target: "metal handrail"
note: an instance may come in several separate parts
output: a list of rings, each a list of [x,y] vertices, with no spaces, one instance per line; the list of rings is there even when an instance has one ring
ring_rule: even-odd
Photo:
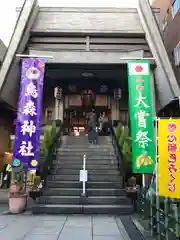
[[[85,196],[86,194],[86,183],[84,178],[83,181],[83,187],[82,196]],[[83,159],[83,170],[85,173],[86,167],[86,154],[84,154]]]
[[[114,148],[116,157],[117,157],[118,163],[118,167],[120,171],[123,178],[123,184],[125,184],[125,176],[126,174],[125,169],[126,171],[125,164],[125,158],[122,151],[121,146],[120,146],[115,132],[112,125],[111,126],[110,128],[111,132],[112,140],[112,144]]]

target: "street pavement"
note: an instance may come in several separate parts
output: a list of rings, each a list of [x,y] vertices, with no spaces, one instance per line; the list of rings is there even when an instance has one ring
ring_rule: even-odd
[[[20,215],[0,215],[0,239],[11,240],[131,240],[127,233],[120,219],[121,218],[117,218],[108,216],[89,216],[81,215],[61,216],[41,215],[37,216],[27,213]]]
[[[0,204],[0,214],[1,214],[8,211],[8,204]]]
[[[0,189],[0,205],[3,204],[7,204],[8,203],[8,199],[9,189]]]
[[[67,216],[59,215],[31,215],[31,209],[33,202],[30,198],[28,202],[27,212],[23,214],[17,215],[12,215],[8,214],[8,190],[0,189],[0,239],[11,240],[137,240],[145,240],[132,222],[130,216],[123,216],[119,217],[107,216],[93,215],[95,216],[79,215],[71,215]]]
[[[6,211],[8,211],[8,194],[9,190],[7,189],[0,189],[0,214]]]

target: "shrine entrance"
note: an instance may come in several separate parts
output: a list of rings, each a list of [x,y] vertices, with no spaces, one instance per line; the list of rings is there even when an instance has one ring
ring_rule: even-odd
[[[87,134],[88,122],[88,114],[95,108],[96,112],[98,118],[100,114],[104,112],[107,114],[109,109],[108,110],[107,101],[104,101],[104,103],[102,106],[98,106],[99,98],[91,89],[84,89],[80,94],[76,95],[70,95],[68,98],[69,102],[68,104],[69,108],[65,110],[64,124],[66,127],[66,132],[68,132],[68,134],[81,135],[85,135]],[[101,101],[105,98],[107,97],[105,96],[101,96],[102,100]]]
[[[94,108],[98,119],[101,114],[113,123],[117,122],[122,119],[122,123],[127,119],[128,111],[128,97],[127,74],[127,66],[118,64],[56,64],[47,64],[44,89],[44,96],[48,96],[44,100],[43,107],[44,105],[44,117],[45,121],[50,115],[52,120],[55,119],[60,119],[63,123],[64,134],[69,134],[86,135],[87,133],[88,121],[87,116]],[[58,87],[61,91],[58,97],[54,89]]]

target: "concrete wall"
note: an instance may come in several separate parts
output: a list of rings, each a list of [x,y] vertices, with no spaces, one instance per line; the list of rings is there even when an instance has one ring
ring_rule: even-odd
[[[158,90],[161,91],[161,106],[165,105],[170,99],[179,94],[172,71],[169,66],[166,55],[163,48],[158,29],[155,23],[159,23],[159,12],[155,8],[152,13],[150,9],[143,3],[147,0],[140,1],[143,9],[144,9],[144,16],[142,17],[136,8],[111,8],[107,9],[99,8],[38,8],[36,0],[26,0],[26,7],[22,8],[16,28],[8,50],[4,65],[0,74],[1,97],[14,107],[16,104],[17,95],[19,84],[19,61],[15,60],[15,53],[21,53],[26,50],[28,40],[30,36],[37,36],[40,32],[43,37],[63,36],[68,34],[95,35],[115,34],[119,36],[125,37],[129,36],[134,37],[145,37],[158,64],[156,77],[158,81]],[[29,49],[29,54],[44,55],[53,55],[53,59],[49,59],[50,62],[77,63],[127,63],[127,61],[121,61],[121,58],[126,57],[143,57],[144,53],[142,49],[136,50],[121,51],[117,52],[116,49],[107,51],[94,49],[94,51],[83,51],[72,50],[60,51],[49,49],[43,50]],[[7,83],[3,85],[4,78],[6,78]],[[154,21],[154,14],[155,16],[157,21]],[[163,96],[165,91],[166,93],[164,98]]]
[[[180,96],[180,88],[179,88],[177,80],[175,76],[164,45],[162,38],[160,34],[159,29],[154,18],[151,8],[147,0],[139,0],[138,13],[145,32],[146,32],[146,38],[149,44],[149,46],[154,57],[156,61],[157,67],[154,72],[155,77],[155,81],[161,108],[168,104],[171,100],[175,98]]]
[[[78,50],[70,51],[54,51],[54,52],[50,50],[48,51],[43,51],[31,49],[30,48],[29,53],[33,55],[46,56],[50,56],[53,58],[49,58],[48,62],[51,63],[80,63],[84,64],[86,63],[91,64],[89,63],[96,64],[100,63],[103,64],[124,64],[128,61],[120,58],[139,58],[144,56],[144,52],[142,50],[132,51],[117,52],[107,51],[108,52],[102,51],[76,51]]]
[[[153,0],[152,2],[152,6],[156,8],[159,8],[160,12],[160,20],[163,21],[164,21],[166,16],[168,12],[168,10],[171,4],[171,0]]]
[[[4,155],[4,152],[9,152],[10,150],[10,136],[13,132],[13,123],[12,118],[9,117],[4,115],[4,117],[0,116],[0,168],[6,163],[7,159]]]
[[[27,43],[29,39],[30,35],[30,30],[36,18],[38,11],[38,9],[37,0],[26,0],[22,8],[17,21],[10,43],[3,62],[1,67],[0,76],[0,98],[4,101],[15,108],[17,107],[17,102],[19,90],[20,76],[20,59],[16,57],[17,53],[21,54],[25,51]],[[6,82],[5,84],[3,83]]]
[[[162,34],[166,49],[167,49],[168,55],[171,61],[175,74],[179,84],[180,84],[180,66],[175,66],[174,63],[174,58],[173,51],[176,46],[180,41],[180,11],[178,12],[174,18],[172,18],[172,11],[171,0],[156,0],[153,2],[153,6],[158,7],[160,8],[161,18],[162,22],[164,26],[162,32]]]
[[[7,49],[5,45],[0,38],[0,63],[2,61],[4,56]]]
[[[136,9],[107,9],[85,8],[41,8],[38,17],[34,26],[32,30],[34,32],[104,32],[119,32],[136,33],[134,32],[140,33],[144,32],[137,14]]]
[[[89,32],[94,33],[98,33],[102,32],[103,33],[108,32],[113,33],[111,32],[118,33],[138,33],[143,34],[144,32],[136,8],[75,8],[61,8],[55,7],[57,8],[40,8],[39,14],[35,24],[31,32],[43,32],[47,33],[56,32],[79,32],[84,33]],[[158,13],[155,8],[154,12],[158,20]]]

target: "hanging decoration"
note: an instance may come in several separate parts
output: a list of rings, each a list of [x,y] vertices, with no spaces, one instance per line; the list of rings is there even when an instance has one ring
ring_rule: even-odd
[[[18,110],[18,114],[16,122],[16,131],[15,136],[14,149],[12,159],[12,168],[18,168],[22,164],[23,166],[27,166],[29,170],[35,170],[38,168],[38,164],[40,148],[40,127],[42,108],[42,98],[44,77],[45,67],[45,60],[36,58],[28,58],[22,60],[21,73],[21,84]]]
[[[61,100],[62,98],[62,88],[58,87],[57,86],[54,90],[54,96],[57,100]]]
[[[128,74],[129,96],[130,118],[131,124],[132,146],[132,155],[133,173],[140,173],[144,174],[148,173],[151,174],[153,173],[156,161],[156,152],[154,131],[153,103],[152,98],[151,73],[149,61],[142,60],[140,61],[136,60],[128,61]]]
[[[120,88],[116,88],[115,90],[114,88],[114,99],[116,100],[120,100],[122,96],[122,90]]]

